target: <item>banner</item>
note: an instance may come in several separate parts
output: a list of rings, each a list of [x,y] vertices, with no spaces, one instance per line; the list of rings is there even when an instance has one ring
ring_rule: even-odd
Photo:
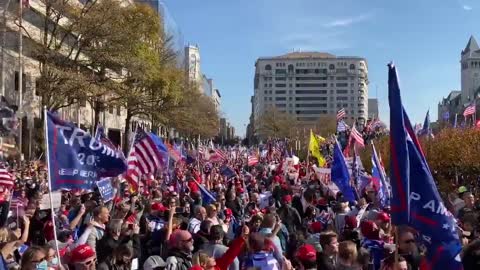
[[[111,183],[111,179],[110,178],[106,178],[96,182],[99,192],[102,197],[102,198],[105,203],[113,199],[114,197],[114,191],[113,187]]]
[[[55,209],[59,209],[61,206],[61,199],[62,195],[60,191],[56,191],[58,192],[53,192],[51,193],[52,197],[53,207],[51,207],[50,202],[49,194],[43,194],[43,196],[39,204],[39,209],[42,210],[50,210],[51,208]]]
[[[49,163],[49,172],[52,186],[52,190],[65,189],[92,189],[95,182],[102,177],[111,177],[116,176],[122,173],[126,170],[126,164],[124,159],[119,152],[104,145],[101,141],[97,140],[87,132],[78,128],[74,124],[62,120],[50,112],[46,112],[47,128],[47,140]]]

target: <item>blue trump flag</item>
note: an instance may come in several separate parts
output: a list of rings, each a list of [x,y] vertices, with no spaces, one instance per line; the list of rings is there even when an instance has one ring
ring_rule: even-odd
[[[376,151],[376,150],[374,145],[372,141],[372,177],[374,181],[378,179],[378,190],[377,192],[379,201],[382,208],[384,208],[390,205],[390,196],[389,191],[388,184],[386,180],[386,175]]]
[[[219,170],[220,170],[220,174],[224,176],[228,179],[232,177],[236,176],[236,172],[228,166],[227,165],[223,165]]]
[[[52,187],[52,191],[63,188],[68,189],[92,189],[95,182],[103,177],[108,177],[117,176],[126,170],[126,163],[121,154],[107,146],[93,137],[87,132],[78,128],[72,123],[64,121],[59,118],[52,113],[46,112],[47,143],[49,163],[49,173]]]
[[[355,201],[355,194],[350,182],[350,177],[347,165],[338,141],[337,141],[334,147],[333,160],[331,170],[331,179],[337,186],[347,200],[351,202]]]
[[[201,193],[203,206],[204,205],[206,205],[211,204],[216,202],[216,200],[214,196],[205,188],[205,186],[199,183],[193,178],[192,179],[199,188]]]
[[[418,231],[421,240],[427,249],[427,253],[422,263],[421,269],[462,269],[459,253],[461,248],[454,218],[446,208],[439,194],[432,175],[402,103],[396,69],[391,63],[389,69],[389,78],[390,132],[391,172],[392,197],[391,206],[393,223],[397,225],[407,225]]]

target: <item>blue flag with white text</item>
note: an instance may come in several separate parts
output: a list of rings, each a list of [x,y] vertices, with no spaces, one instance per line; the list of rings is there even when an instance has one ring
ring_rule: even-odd
[[[390,205],[390,197],[388,184],[386,180],[386,175],[376,151],[375,147],[372,143],[372,178],[379,181],[378,182],[378,187],[377,194],[381,207],[384,208]]]
[[[427,249],[427,253],[421,265],[421,269],[463,269],[459,254],[461,247],[454,218],[444,205],[437,188],[430,170],[402,103],[396,69],[393,64],[389,64],[389,89],[390,121],[391,184],[392,188],[392,199],[391,203],[392,221],[395,225],[407,225],[417,231],[420,239]]]
[[[350,177],[348,168],[344,157],[338,141],[337,141],[334,148],[333,160],[331,170],[331,178],[347,200],[351,202],[355,201],[355,195],[354,191],[350,182]]]
[[[105,145],[99,140],[97,140],[87,132],[77,127],[72,123],[64,121],[52,113],[47,112],[47,123],[48,135],[49,172],[52,184],[52,190],[65,189],[92,189],[96,181],[103,177],[117,176],[126,170],[126,164],[124,158],[118,152]]]

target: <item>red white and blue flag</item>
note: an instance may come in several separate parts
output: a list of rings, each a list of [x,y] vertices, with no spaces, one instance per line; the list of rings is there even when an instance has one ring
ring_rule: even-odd
[[[462,249],[456,227],[455,219],[445,206],[441,198],[432,175],[410,121],[402,103],[396,69],[393,64],[390,64],[388,81],[389,89],[390,121],[391,184],[392,188],[392,198],[391,202],[392,222],[396,225],[406,225],[416,230],[427,250],[426,255],[422,261],[420,269],[463,269],[459,254]]]
[[[138,188],[142,176],[146,176],[152,174],[166,164],[166,148],[162,141],[156,135],[147,133],[140,128],[137,128],[132,146],[129,153],[127,161],[128,166],[126,176],[127,181],[132,185],[134,189]]]

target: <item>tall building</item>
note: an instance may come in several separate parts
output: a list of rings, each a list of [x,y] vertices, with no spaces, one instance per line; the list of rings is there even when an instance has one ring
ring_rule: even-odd
[[[221,95],[219,90],[218,89],[214,89],[211,97],[213,101],[216,111],[219,112],[221,108]]]
[[[166,37],[170,39],[172,47],[176,53],[177,57],[177,62],[180,68],[184,64],[185,58],[185,53],[184,49],[185,45],[183,35],[175,20],[171,15],[168,9],[163,0],[135,0],[135,2],[140,3],[146,4],[150,6],[159,14],[162,21],[162,26],[164,30]]]
[[[463,104],[466,105],[475,99],[479,98],[478,94],[480,87],[480,50],[479,46],[477,42],[473,36],[471,36],[465,48],[461,53],[461,99]]]
[[[378,99],[376,98],[369,98],[368,101],[368,118],[372,119],[380,117],[379,116],[379,112]]]
[[[447,97],[442,99],[441,101],[438,105],[438,121],[436,122],[449,122],[453,124],[455,120],[455,114],[461,114],[463,107],[464,107],[461,99],[462,95],[461,96],[461,91],[456,90],[452,90]]]
[[[185,47],[185,70],[187,74],[190,83],[194,83],[198,85],[202,93],[205,93],[203,89],[204,85],[203,84],[203,74],[201,73],[200,64],[200,52],[198,46],[197,46],[190,45]]]
[[[368,69],[366,59],[359,57],[348,57],[336,56],[328,53],[314,52],[295,52],[275,57],[263,57],[256,60],[255,67],[254,90],[254,119],[256,119],[270,107],[275,107],[279,110],[295,116],[298,121],[307,122],[313,122],[323,115],[334,115],[340,108],[345,108],[347,121],[352,122],[358,119],[359,123],[365,123],[368,111]]]

